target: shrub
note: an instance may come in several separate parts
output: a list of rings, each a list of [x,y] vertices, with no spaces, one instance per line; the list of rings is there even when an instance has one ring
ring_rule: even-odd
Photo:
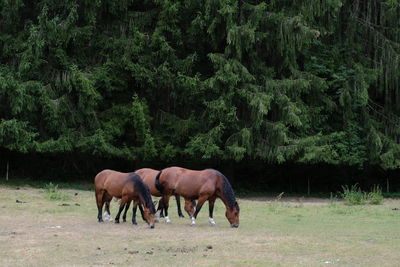
[[[47,199],[52,200],[63,200],[63,201],[71,199],[70,198],[70,196],[59,191],[58,189],[58,185],[56,185],[50,182],[50,183],[44,185],[45,193]]]
[[[383,198],[382,190],[379,185],[375,185],[377,186],[373,186],[371,192],[368,193],[368,199],[370,204],[377,205],[382,204],[383,200],[384,196]]]
[[[366,203],[367,195],[366,193],[361,191],[361,190],[356,183],[355,185],[353,185],[349,188],[347,185],[343,186],[342,185],[343,193],[341,193],[342,198],[345,200],[345,204],[350,205],[363,205]]]
[[[378,186],[373,186],[373,187],[370,192],[362,192],[360,188],[359,188],[357,184],[355,184],[350,187],[350,188],[346,185],[347,186],[342,186],[343,191],[341,194],[342,198],[345,200],[345,204],[350,205],[363,205],[367,203],[371,204],[376,205],[382,204],[384,198],[382,193],[382,189]]]

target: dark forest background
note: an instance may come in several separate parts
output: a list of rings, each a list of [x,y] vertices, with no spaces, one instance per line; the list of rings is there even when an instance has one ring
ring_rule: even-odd
[[[396,0],[273,0],[269,1],[195,0],[182,1],[92,0],[0,0],[0,177],[6,176],[8,164],[10,177],[24,177],[90,181],[97,172],[105,168],[128,171],[143,167],[162,168],[173,165],[196,169],[212,167],[223,171],[237,188],[242,186],[251,190],[307,192],[310,184],[313,192],[339,190],[341,185],[358,183],[365,188],[379,183],[385,190],[389,181],[391,191],[400,191],[400,2]]]

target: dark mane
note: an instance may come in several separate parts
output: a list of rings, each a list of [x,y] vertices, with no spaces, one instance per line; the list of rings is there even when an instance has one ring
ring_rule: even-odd
[[[232,207],[237,206],[237,208],[239,208],[237,204],[234,192],[231,185],[228,180],[223,174],[218,171],[214,170],[217,174],[219,176],[223,179],[223,192],[222,192],[227,202],[229,207]]]
[[[156,175],[155,182],[155,186],[157,190],[161,193],[163,193],[163,189],[164,189],[162,185],[160,184],[159,179],[163,170],[160,170],[158,174]]]
[[[129,175],[131,175],[130,179],[132,179],[134,183],[134,187],[135,191],[137,191],[140,197],[141,201],[145,201],[144,202],[143,204],[149,208],[151,213],[155,213],[155,209],[151,196],[150,191],[147,185],[143,183],[142,179],[136,173],[132,173]]]

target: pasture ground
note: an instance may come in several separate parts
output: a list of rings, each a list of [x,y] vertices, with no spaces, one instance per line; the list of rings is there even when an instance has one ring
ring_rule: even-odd
[[[385,199],[384,204],[376,206],[347,206],[342,203],[316,199],[309,201],[307,199],[275,200],[260,198],[239,199],[241,210],[241,220],[239,229],[231,229],[225,217],[225,209],[221,201],[217,201],[215,211],[216,227],[209,227],[208,222],[208,203],[204,206],[198,217],[197,226],[191,228],[187,214],[185,219],[178,218],[174,199],[171,199],[170,216],[172,224],[157,223],[155,229],[151,229],[138,217],[138,226],[133,226],[130,222],[117,225],[110,222],[99,224],[96,218],[97,212],[93,191],[85,190],[60,190],[72,197],[67,201],[53,201],[46,199],[43,189],[0,185],[0,266],[151,266],[171,266],[175,265],[190,266],[323,266],[332,265],[355,266],[398,266],[400,257],[400,200]],[[111,205],[112,216],[115,216],[118,204],[114,200]]]

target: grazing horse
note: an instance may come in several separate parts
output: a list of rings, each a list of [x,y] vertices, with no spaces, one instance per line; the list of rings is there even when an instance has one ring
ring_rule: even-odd
[[[140,177],[147,186],[149,187],[151,195],[155,196],[156,197],[161,197],[162,195],[160,191],[155,187],[155,180],[157,175],[160,171],[148,168],[143,168],[135,171]],[[178,216],[181,217],[185,217],[182,213],[180,202],[180,196],[176,194],[175,193],[176,204],[177,202]],[[159,204],[157,211],[160,210],[160,214],[162,218],[163,216],[163,212],[162,201],[160,201]],[[170,221],[169,217],[165,217],[165,222],[169,223]],[[124,217],[126,217],[127,208],[125,211]],[[136,210],[134,207],[133,211],[135,212]]]
[[[102,208],[105,202],[106,204],[106,213],[110,214],[109,208],[110,202],[114,196],[121,199],[118,215],[115,218],[115,223],[119,223],[119,218],[121,213],[125,206],[129,204],[131,201],[144,207],[144,211],[142,214],[143,219],[149,224],[151,228],[154,228],[155,218],[155,208],[151,198],[150,192],[148,188],[136,173],[123,173],[111,170],[103,170],[95,176],[95,193],[98,210],[98,221],[102,223]],[[136,225],[135,212],[132,218],[132,223]]]
[[[213,218],[213,211],[216,198],[220,198],[226,207],[226,216],[232,227],[239,227],[239,206],[237,202],[232,188],[228,180],[223,174],[218,171],[213,169],[209,169],[198,171],[177,167],[171,167],[162,170],[156,177],[155,185],[163,195],[162,198],[165,211],[165,216],[168,216],[168,206],[170,195],[177,194],[185,198],[185,209],[191,218],[192,222],[191,224],[195,226],[195,220],[204,202],[208,200],[209,204],[209,221],[210,225],[215,225],[215,222]],[[193,200],[198,199],[196,207],[193,206]]]

